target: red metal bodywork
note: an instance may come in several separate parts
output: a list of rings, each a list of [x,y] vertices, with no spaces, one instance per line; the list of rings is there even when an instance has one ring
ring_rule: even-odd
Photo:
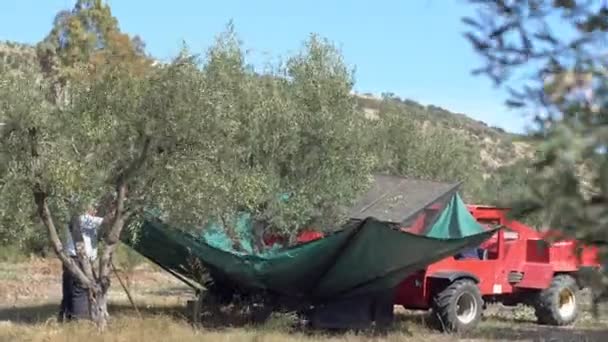
[[[458,259],[454,256],[443,259],[406,278],[398,288],[395,304],[399,304],[409,309],[430,309],[432,297],[439,287],[458,278],[467,277],[476,280],[483,297],[504,297],[528,291],[547,289],[555,273],[574,273],[582,266],[599,267],[596,248],[584,247],[580,257],[576,254],[577,243],[572,240],[563,240],[549,245],[543,242],[545,235],[518,221],[508,220],[506,216],[508,209],[486,206],[468,205],[469,212],[482,224],[499,225],[503,227],[491,238],[480,246],[488,252],[483,259]],[[408,227],[407,231],[412,231],[414,227]],[[520,278],[514,280],[510,275]]]
[[[599,267],[597,248],[585,247],[579,257],[576,253],[577,243],[573,240],[564,240],[548,245],[543,238],[556,233],[541,233],[520,222],[507,219],[507,213],[510,209],[477,205],[467,205],[468,210],[477,221],[485,225],[497,225],[503,228],[479,247],[488,251],[483,259],[458,259],[454,256],[448,257],[428,266],[408,277],[398,286],[395,303],[409,309],[418,309],[425,310],[431,307],[433,295],[452,281],[463,278],[471,278],[476,281],[483,298],[509,298],[523,293],[548,288],[555,273],[574,273],[582,267]],[[300,232],[296,241],[302,243],[324,237],[323,233],[311,228]],[[416,220],[402,230],[419,235],[425,226],[424,221],[428,215],[420,215]],[[277,236],[269,236],[264,240],[267,245],[287,242]],[[509,273],[518,273],[522,277],[516,281],[509,281]],[[432,207],[427,209],[429,214],[438,209]]]

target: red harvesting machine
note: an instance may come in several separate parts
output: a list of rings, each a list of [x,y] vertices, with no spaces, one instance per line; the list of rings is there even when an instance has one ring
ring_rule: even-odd
[[[411,310],[433,310],[433,316],[444,331],[466,331],[475,327],[479,322],[486,303],[500,303],[509,306],[521,303],[533,306],[539,323],[551,325],[566,325],[574,322],[577,317],[580,302],[579,291],[584,285],[579,273],[584,268],[600,269],[597,248],[582,246],[574,240],[563,240],[550,244],[545,241],[550,233],[542,233],[520,222],[506,218],[509,209],[477,205],[467,205],[468,210],[477,221],[485,225],[502,227],[495,235],[477,248],[443,259],[407,277],[398,287],[395,303]],[[579,246],[583,251],[577,253]]]

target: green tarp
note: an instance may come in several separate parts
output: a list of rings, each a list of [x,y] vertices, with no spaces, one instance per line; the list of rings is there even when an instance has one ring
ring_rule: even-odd
[[[172,228],[159,221],[151,220],[144,222],[137,240],[129,242],[134,249],[169,270],[191,279],[193,261],[199,261],[216,276],[245,288],[265,290],[284,295],[319,300],[364,294],[394,288],[409,274],[443,258],[480,244],[492,235],[494,231],[486,231],[470,214],[456,192],[449,196],[444,196],[438,213],[428,220],[423,234],[412,234],[396,228],[391,224],[372,218],[368,218],[321,239],[287,248],[276,249],[257,254],[238,252],[220,236],[222,229],[216,227],[199,236]],[[244,221],[247,216],[241,216],[241,227],[250,227]],[[425,215],[423,211],[416,215]]]
[[[424,235],[428,237],[440,239],[457,239],[475,235],[483,232],[484,230],[480,224],[476,220],[468,211],[465,205],[457,193],[452,196],[434,224],[430,226],[430,227]]]

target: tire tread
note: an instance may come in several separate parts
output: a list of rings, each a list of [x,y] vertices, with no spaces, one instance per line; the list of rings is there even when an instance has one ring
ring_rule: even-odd
[[[572,318],[565,320],[560,316],[557,310],[557,303],[555,303],[556,295],[556,291],[558,292],[565,287],[570,287],[576,295],[578,288],[576,281],[573,277],[569,275],[561,274],[554,277],[549,287],[538,294],[535,307],[535,314],[539,323],[548,325],[561,326],[570,324],[575,320],[578,314],[578,308],[575,309],[575,312]]]
[[[481,312],[483,309],[483,300],[475,282],[468,279],[461,279],[453,282],[443,290],[436,295],[434,299],[433,308],[434,315],[442,330],[453,331],[464,331],[469,330],[477,324],[481,318]],[[455,304],[452,298],[463,291],[468,291],[473,293],[478,302],[478,309],[477,318],[472,322],[464,326],[459,324],[453,312],[452,307]]]

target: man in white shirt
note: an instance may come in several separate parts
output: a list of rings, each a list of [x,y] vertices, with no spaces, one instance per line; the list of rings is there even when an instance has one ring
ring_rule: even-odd
[[[104,218],[95,216],[96,212],[93,208],[85,214],[79,217],[82,236],[84,245],[85,253],[89,260],[94,261],[97,257],[98,231]],[[76,250],[72,235],[68,229],[66,240],[66,251],[70,257],[77,257]]]
[[[64,265],[62,279],[63,295],[59,317],[60,322],[66,319],[70,320],[74,318],[87,318],[89,314],[88,291],[82,287],[77,279],[68,270]],[[85,255],[91,261],[96,260],[99,229],[103,222],[103,218],[96,216],[97,211],[92,205],[85,214],[78,217],[80,229],[83,241]],[[72,259],[78,263],[78,259],[74,239],[71,233],[71,228],[76,228],[70,226],[67,231],[65,248],[67,253]]]

